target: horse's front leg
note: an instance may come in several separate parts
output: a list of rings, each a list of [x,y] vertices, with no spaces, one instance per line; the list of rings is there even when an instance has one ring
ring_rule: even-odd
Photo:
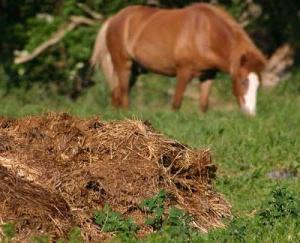
[[[111,92],[111,101],[112,105],[116,107],[120,107],[122,104],[122,99],[121,90],[119,86],[119,84],[116,84],[118,85],[114,87]]]
[[[188,70],[178,70],[176,78],[177,78],[177,82],[175,92],[173,99],[172,108],[175,110],[179,109],[181,105],[182,101],[183,94],[185,90],[187,85],[191,80],[193,78],[192,73]]]
[[[211,89],[211,88],[213,81],[212,79],[208,80],[202,81],[200,83],[200,108],[202,112],[206,112],[208,108],[209,102],[209,97]]]

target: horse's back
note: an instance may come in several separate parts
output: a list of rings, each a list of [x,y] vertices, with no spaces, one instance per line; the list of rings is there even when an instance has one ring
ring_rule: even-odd
[[[138,6],[131,6],[124,9],[114,16],[108,32],[108,37],[112,43],[111,51],[117,51],[127,57],[133,59],[148,69],[157,72],[170,75],[175,75],[178,68],[181,64],[191,69],[200,70],[215,68],[228,72],[230,55],[238,46],[255,49],[254,45],[248,36],[232,17],[223,10],[218,7],[203,3],[199,3],[182,9],[161,9],[152,7]]]
[[[188,20],[193,17],[183,9],[162,9],[150,7],[138,6],[133,6],[124,9],[115,16],[113,21],[110,26],[111,30],[111,38],[118,42],[128,54],[131,57],[142,65],[153,71],[163,73],[168,75],[172,75],[176,74],[177,61],[176,58],[176,53],[179,47],[182,56],[188,49],[194,49],[189,45],[193,42],[187,40],[192,38],[192,34],[193,22]]]

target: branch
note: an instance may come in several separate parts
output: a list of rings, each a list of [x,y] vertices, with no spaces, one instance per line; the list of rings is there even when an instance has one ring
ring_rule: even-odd
[[[77,3],[77,6],[92,17],[97,20],[102,20],[105,18],[102,15],[94,11],[88,6],[82,3]]]
[[[15,56],[14,63],[17,64],[21,64],[29,61],[35,58],[41,54],[44,51],[50,47],[56,44],[65,37],[66,34],[71,31],[75,29],[77,26],[82,25],[93,25],[97,23],[93,20],[85,17],[79,16],[72,16],[70,17],[70,21],[65,27],[65,25],[60,28],[52,37],[37,47],[30,53],[24,51],[18,52],[15,53],[16,58]]]
[[[284,44],[284,45],[278,48],[273,54],[270,58],[264,71],[262,74],[262,84],[267,87],[274,86],[287,75],[287,70],[293,65],[294,61],[294,49],[288,44]]]

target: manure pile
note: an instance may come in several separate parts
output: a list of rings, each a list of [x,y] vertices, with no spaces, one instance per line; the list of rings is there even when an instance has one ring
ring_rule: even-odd
[[[127,217],[131,217],[139,224],[142,235],[152,230],[143,224],[147,214],[138,207],[142,201],[155,195],[163,188],[168,194],[166,208],[174,205],[181,208],[192,215],[194,219],[193,226],[197,227],[204,232],[212,228],[223,226],[221,220],[231,215],[229,203],[213,189],[212,182],[215,177],[216,167],[212,162],[209,150],[194,150],[171,139],[154,130],[149,123],[136,120],[130,120],[106,122],[97,118],[87,119],[80,119],[64,114],[46,114],[48,115],[18,119],[0,118],[0,222],[14,222],[16,227],[19,239],[27,239],[33,235],[46,234],[55,239],[65,236],[73,226],[79,226],[86,240],[104,239],[111,236],[102,232],[100,227],[93,223],[93,212],[97,209],[101,209],[107,203],[116,211],[120,212]]]

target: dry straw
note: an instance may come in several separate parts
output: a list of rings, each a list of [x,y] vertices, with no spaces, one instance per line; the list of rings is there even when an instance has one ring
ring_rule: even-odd
[[[193,226],[205,232],[212,228],[223,226],[221,219],[231,215],[229,203],[212,188],[212,181],[215,177],[216,167],[212,162],[209,150],[193,150],[157,132],[148,123],[137,120],[128,120],[109,122],[105,122],[97,118],[87,119],[80,119],[64,114],[48,114],[44,116],[15,119],[0,118],[0,221],[5,222],[12,221],[16,223],[19,239],[27,239],[32,235],[46,232],[55,239],[66,235],[72,226],[78,226],[82,228],[83,235],[87,240],[102,239],[109,237],[98,229],[91,219],[95,209],[100,208],[106,203],[110,204],[113,209],[133,218],[141,226],[141,233],[150,230],[143,224],[145,216],[138,206],[144,199],[152,197],[163,188],[169,196],[165,207],[175,205],[190,213],[194,218]]]

